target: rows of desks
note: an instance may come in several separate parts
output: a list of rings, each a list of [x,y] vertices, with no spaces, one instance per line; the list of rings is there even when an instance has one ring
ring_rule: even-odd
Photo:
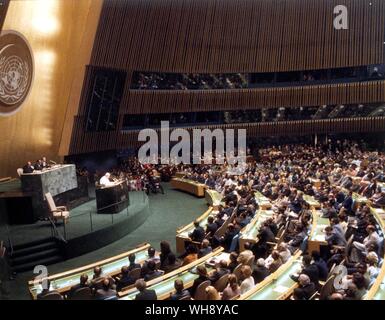
[[[141,264],[148,258],[147,251],[150,245],[146,243],[137,248],[107,259],[103,260],[78,268],[65,272],[49,276],[48,278],[51,282],[51,287],[62,294],[66,294],[72,286],[78,284],[82,274],[87,274],[90,280],[92,279],[94,267],[101,267],[104,275],[115,276],[121,273],[121,268],[129,264],[128,256],[133,253],[136,255],[136,262]],[[41,279],[38,281],[31,280],[28,284],[30,293],[33,299],[36,299],[37,295],[43,290],[40,283]]]
[[[239,243],[240,251],[244,251],[244,246],[246,242],[253,244],[259,241],[257,235],[258,237],[259,230],[263,222],[268,219],[272,217],[274,212],[271,210],[262,210],[261,208],[250,223],[246,226],[239,239]]]
[[[272,206],[270,199],[269,199],[262,194],[262,193],[258,191],[254,193],[255,198],[260,208],[264,210],[270,209]]]
[[[297,285],[289,276],[298,272],[301,267],[301,251],[298,251],[293,257],[272,274],[250,291],[239,297],[239,299],[254,300],[268,300],[285,299],[290,296]],[[147,251],[150,245],[145,244],[137,248],[108,259],[102,260],[86,266],[65,272],[49,276],[53,288],[64,294],[74,285],[79,282],[80,275],[86,273],[91,278],[93,274],[93,267],[101,266],[105,275],[114,276],[119,275],[122,266],[128,265],[128,256],[132,253],[136,253],[136,263],[143,263],[147,258]],[[155,290],[160,300],[169,298],[174,291],[174,280],[183,279],[185,287],[189,288],[198,276],[195,272],[197,266],[203,264],[211,271],[216,261],[223,259],[228,260],[228,254],[223,252],[223,248],[220,247],[210,254],[188,265],[148,282],[148,287]],[[310,197],[304,198],[313,209],[313,222],[308,244],[308,251],[319,250],[319,246],[325,243],[325,236],[323,231],[329,223],[328,219],[322,218],[316,201]],[[257,200],[264,204],[266,209],[261,208],[255,217],[242,233],[240,240],[240,246],[246,242],[257,242],[257,233],[262,222],[273,215],[273,211],[267,209],[272,208],[269,199],[257,193]],[[385,265],[383,265],[375,283],[366,295],[366,299],[385,300]],[[192,231],[194,227],[192,223],[177,230],[177,252],[184,251],[184,242],[188,237],[188,233]],[[384,210],[371,208],[373,213],[379,222],[383,233],[385,229]],[[212,206],[222,199],[219,194],[212,190],[206,191],[206,198]],[[120,300],[133,300],[137,293],[136,288],[118,293]],[[30,280],[29,287],[31,295],[34,299],[41,291],[41,285]],[[216,214],[211,207],[198,218],[202,225],[206,224],[208,216]]]
[[[205,192],[206,186],[205,184],[198,183],[188,179],[178,178],[177,179],[176,177],[171,179],[170,183],[172,188],[186,192],[194,195],[198,197],[203,197],[205,196]]]
[[[165,275],[152,280],[147,283],[147,288],[155,291],[159,300],[164,300],[169,298],[171,294],[175,293],[174,284],[175,280],[180,279],[183,281],[186,290],[192,286],[195,279],[198,278],[198,274],[195,272],[196,268],[200,265],[205,265],[208,271],[208,272],[212,271],[216,263],[223,259],[228,260],[230,254],[223,252],[222,246],[213,252],[187,265]],[[136,288],[131,289],[126,291],[120,292],[118,294],[120,300],[134,300],[138,292]]]
[[[206,189],[205,196],[207,202],[210,206],[209,209],[196,219],[203,227],[207,225],[207,220],[210,215],[214,217],[218,213],[217,208],[221,202],[222,198],[221,194],[214,190]],[[183,253],[185,249],[185,242],[189,240],[189,233],[193,232],[194,228],[194,223],[192,222],[187,225],[179,228],[178,227],[176,234],[176,249],[177,253]]]
[[[322,212],[318,210],[313,209],[313,224],[312,231],[309,237],[308,244],[308,252],[316,251],[320,252],[320,247],[327,244],[324,231],[327,226],[330,226],[330,222],[328,218],[323,218],[322,216]]]
[[[297,273],[301,270],[301,256],[302,252],[299,251],[293,256],[275,272],[268,276],[265,280],[258,284],[251,290],[240,296],[239,300],[283,300],[289,297],[297,286],[297,283],[290,278],[290,275]]]

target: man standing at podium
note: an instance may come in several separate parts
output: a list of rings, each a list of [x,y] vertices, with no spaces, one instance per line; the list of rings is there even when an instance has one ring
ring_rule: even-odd
[[[111,176],[109,172],[107,172],[100,180],[100,185],[105,186],[110,186],[114,185],[114,182],[111,182],[109,178],[111,177],[109,176]]]

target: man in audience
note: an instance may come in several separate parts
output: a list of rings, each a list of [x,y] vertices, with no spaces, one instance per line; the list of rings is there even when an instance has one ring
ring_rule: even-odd
[[[121,274],[117,282],[116,286],[116,290],[119,291],[128,286],[134,284],[135,280],[131,277],[129,273],[129,269],[127,266],[123,266],[121,269]]]
[[[194,223],[194,228],[193,232],[189,234],[190,239],[195,242],[202,242],[205,237],[205,232],[203,228],[200,225],[198,220],[195,220]]]
[[[218,228],[218,225],[215,223],[214,218],[213,216],[209,216],[207,221],[208,221],[206,228],[206,238],[207,236],[210,240],[213,237]]]
[[[152,260],[150,260],[147,264],[148,272],[145,274],[144,279],[147,282],[164,274],[162,272],[156,268],[156,263]]]
[[[103,300],[107,299],[116,298],[116,290],[112,289],[111,284],[109,279],[105,278],[102,283],[102,287],[96,291],[95,296],[95,298],[99,300]]]
[[[135,253],[131,253],[128,257],[129,262],[128,271],[132,271],[134,269],[141,268],[141,265],[140,264],[135,262],[136,258],[136,257]]]
[[[90,285],[88,281],[88,275],[86,274],[82,274],[80,277],[80,283],[71,287],[69,294],[69,297],[72,297],[76,291],[77,292],[80,288],[90,287]]]
[[[112,277],[108,276],[104,276],[103,272],[101,267],[98,266],[94,268],[94,273],[93,278],[91,282],[91,288],[93,288],[95,290],[101,289],[103,285],[103,281],[105,278],[109,279],[111,287],[115,287],[115,283]]]
[[[326,262],[323,260],[318,251],[312,251],[311,255],[313,260],[313,264],[317,267],[318,270],[319,280],[324,281],[328,280],[327,279],[328,273],[328,268]]]
[[[138,279],[135,283],[135,285],[136,289],[140,292],[135,296],[135,300],[157,300],[157,296],[155,290],[147,289],[146,288],[146,282],[142,279]]]
[[[210,274],[209,279],[214,287],[217,280],[218,281],[221,277],[230,272],[227,268],[227,261],[225,260],[221,260],[220,262],[216,264],[216,267],[214,271]]]
[[[259,258],[257,261],[257,262],[252,275],[255,281],[255,283],[259,283],[263,281],[270,273],[269,269],[265,267],[265,261],[263,258]]]
[[[188,290],[184,289],[184,284],[182,280],[181,279],[177,279],[174,283],[175,293],[171,295],[171,300],[179,300],[189,298],[191,298],[190,294]]]
[[[198,258],[200,258],[212,252],[212,246],[211,248],[209,240],[205,239],[202,241],[201,248],[199,250],[198,254]]]
[[[309,255],[304,255],[302,259],[302,263],[303,267],[301,273],[307,275],[312,283],[318,288],[319,286],[319,271],[318,266],[312,263],[312,257]]]
[[[380,241],[380,239],[375,227],[376,226],[371,225],[367,225],[366,231],[368,235],[363,241],[363,243],[356,241],[353,242],[353,246],[363,255],[366,256],[370,247],[373,245],[377,247]]]
[[[303,297],[304,300],[309,300],[312,295],[316,292],[316,288],[314,284],[315,283],[312,283],[310,279],[307,275],[303,274],[301,274],[298,279],[298,281],[299,287],[297,288],[298,294],[297,292],[298,295]]]
[[[56,290],[51,290],[51,281],[47,278],[42,281],[43,290],[37,295],[37,300],[43,300],[47,299],[47,296],[54,293],[54,294],[58,294],[60,293]]]
[[[155,263],[155,265],[160,264],[160,258],[156,256],[156,252],[155,248],[151,247],[148,250],[148,259],[146,260],[145,261],[141,269],[141,276],[143,277],[149,272],[148,263],[151,261]]]

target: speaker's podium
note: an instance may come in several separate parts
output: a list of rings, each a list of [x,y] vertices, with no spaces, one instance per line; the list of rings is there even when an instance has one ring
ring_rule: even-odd
[[[129,201],[128,188],[126,181],[121,181],[109,186],[100,186],[95,190],[96,196],[97,208],[97,213],[102,214],[118,213],[125,209],[129,205]]]

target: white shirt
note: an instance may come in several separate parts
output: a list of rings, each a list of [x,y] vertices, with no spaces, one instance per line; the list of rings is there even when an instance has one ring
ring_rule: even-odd
[[[241,294],[243,294],[248,291],[252,289],[255,285],[254,278],[250,276],[251,277],[249,277],[242,281],[240,288],[241,292]]]
[[[106,176],[104,176],[100,179],[100,183],[101,185],[110,186],[114,184],[114,183],[109,180]]]

